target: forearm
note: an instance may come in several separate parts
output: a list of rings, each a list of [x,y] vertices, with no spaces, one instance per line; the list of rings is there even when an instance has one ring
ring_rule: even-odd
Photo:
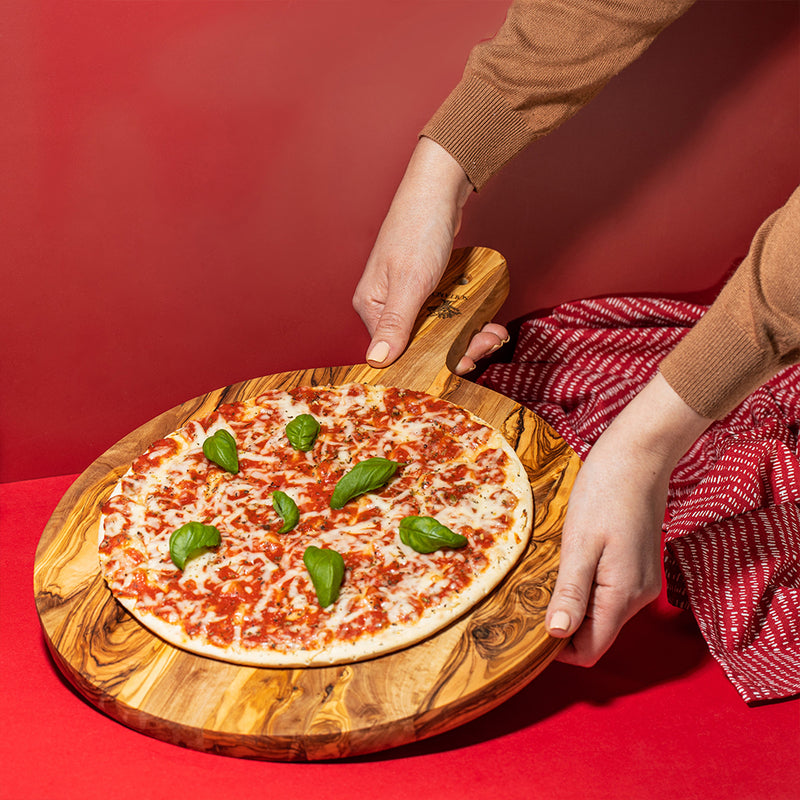
[[[603,2],[596,0],[515,0],[502,27],[494,38],[475,47],[470,54],[462,79],[422,132],[440,144],[461,164],[474,186],[480,189],[490,177],[527,145],[559,126],[593,98],[611,78],[641,55],[660,31],[684,13],[694,0],[640,0],[636,2]]]
[[[786,204],[762,225],[753,240],[749,253],[708,311],[675,349],[661,363],[660,370],[665,379],[687,404],[706,417],[722,418],[749,394],[783,367],[800,361],[800,189],[796,189]]]
[[[460,213],[474,188],[460,164],[442,147],[427,137],[422,137],[415,147],[403,178],[394,197],[384,228],[392,227],[394,213],[406,216],[413,210],[415,216],[452,216],[454,228],[460,221]]]

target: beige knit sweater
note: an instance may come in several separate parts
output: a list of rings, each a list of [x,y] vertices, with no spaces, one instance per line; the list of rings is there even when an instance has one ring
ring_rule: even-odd
[[[458,161],[477,190],[521,150],[562,123],[590,101],[612,77],[642,54],[660,31],[685,12],[695,0],[515,0],[499,33],[492,40],[478,44],[471,52],[461,80],[421,133],[439,143]],[[760,228],[745,259],[705,316],[661,364],[660,372],[687,404],[706,417],[721,417],[783,366],[800,361],[800,188]]]

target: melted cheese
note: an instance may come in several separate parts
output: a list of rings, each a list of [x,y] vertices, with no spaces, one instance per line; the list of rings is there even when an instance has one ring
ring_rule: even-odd
[[[221,409],[205,419],[192,421],[146,453],[121,480],[103,511],[99,559],[112,592],[145,621],[155,619],[182,632],[178,638],[221,652],[323,652],[334,642],[380,637],[389,627],[417,625],[426,614],[459,605],[459,600],[490,572],[490,588],[499,578],[496,561],[507,571],[521,551],[532,512],[528,484],[518,478],[522,469],[499,434],[456,406],[420,393],[354,385],[267,393],[254,401]],[[403,465],[385,487],[352,500],[341,510],[330,509],[329,500],[336,482],[353,464],[374,455],[400,461]],[[339,599],[327,609],[320,609],[301,555],[310,544],[336,550],[345,558],[346,572]],[[430,516],[468,539],[467,547],[420,554],[399,541],[399,521],[411,514]],[[189,560],[183,573],[175,568],[169,556],[169,536],[177,527],[194,520],[219,528],[223,545]],[[204,439],[223,427],[237,439],[241,471],[233,476],[208,461],[201,452]],[[285,424],[303,412],[314,415],[322,428],[312,451],[295,451],[285,438]],[[282,521],[272,507],[271,494],[278,487],[294,499],[300,511],[300,524],[289,534],[277,534]]]

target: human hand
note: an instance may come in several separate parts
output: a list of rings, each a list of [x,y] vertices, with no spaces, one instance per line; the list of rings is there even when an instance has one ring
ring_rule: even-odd
[[[424,137],[417,145],[382,226],[354,295],[353,304],[372,336],[366,359],[372,366],[383,367],[394,362],[405,349],[419,309],[436,287],[447,265],[465,204],[473,189],[460,165],[440,145]],[[494,351],[509,337],[504,326],[490,323],[474,336],[456,369],[457,374],[464,374],[474,368],[477,360]]]
[[[573,637],[557,657],[563,662],[590,667],[606,652],[627,620],[659,595],[661,584],[661,531],[670,475],[679,458],[712,421],[692,411],[659,374],[629,404],[595,443],[578,475],[570,497],[562,536],[561,565],[546,617],[546,628],[556,638]]]

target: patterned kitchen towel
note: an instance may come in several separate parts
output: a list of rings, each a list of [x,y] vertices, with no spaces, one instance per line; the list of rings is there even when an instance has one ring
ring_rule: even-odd
[[[693,611],[711,652],[746,703],[787,698],[800,693],[800,459],[798,451],[798,428],[800,424],[800,365],[785,369],[747,398],[725,418],[714,423],[678,463],[671,480],[665,522],[665,571],[670,602]],[[512,363],[489,365],[478,381],[516,400],[543,417],[583,458],[617,413],[653,376],[661,359],[672,349],[707,309],[704,305],[676,300],[633,297],[617,297],[564,303],[545,316],[529,318],[522,323]]]

